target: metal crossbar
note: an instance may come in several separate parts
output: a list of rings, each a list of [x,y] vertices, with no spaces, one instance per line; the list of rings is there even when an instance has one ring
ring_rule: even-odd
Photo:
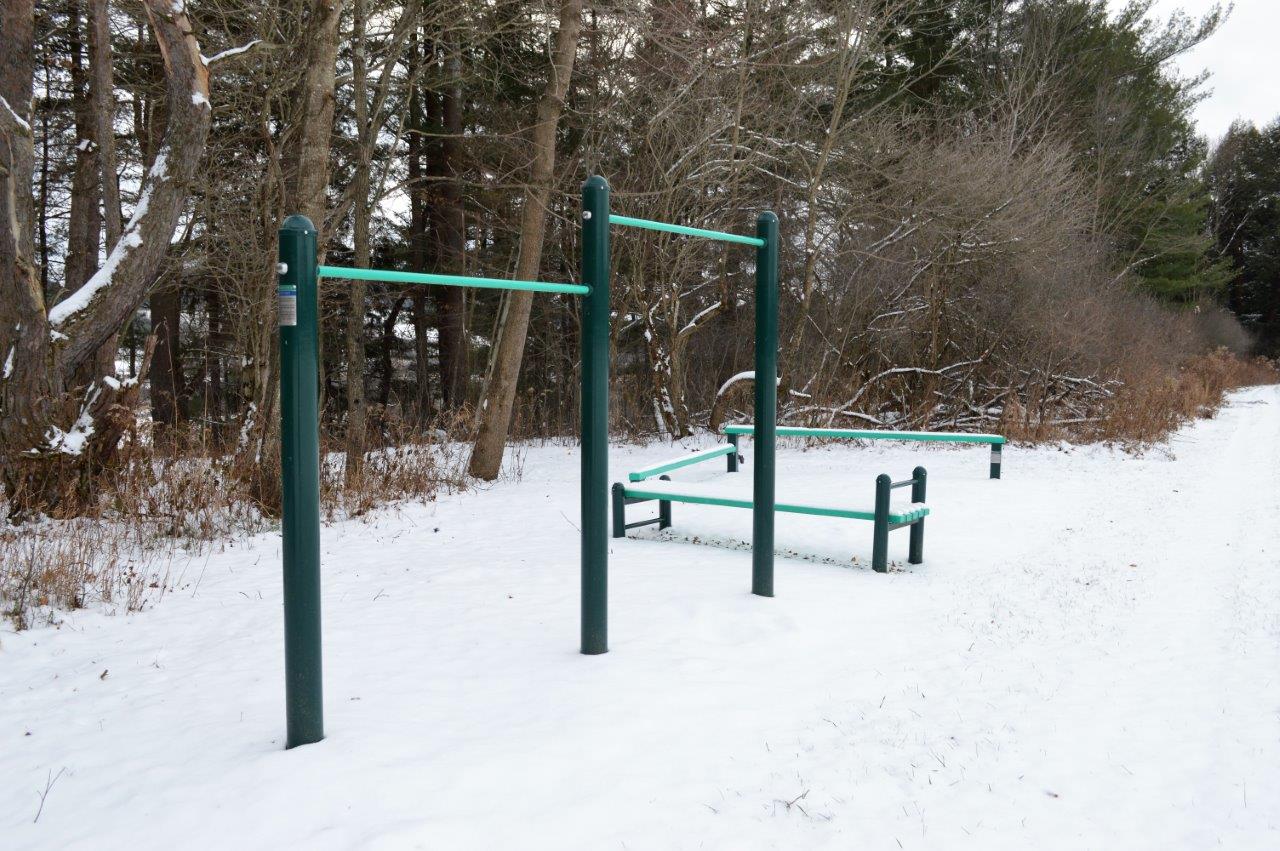
[[[996,434],[894,431],[777,426],[776,431],[777,436],[847,439],[883,439],[909,441],[975,443],[999,445],[1006,443],[1006,438]],[[754,433],[754,425],[726,425],[723,430],[726,435],[750,435]]]
[[[765,246],[765,241],[760,238],[655,221],[618,215],[610,215],[609,220],[610,224],[697,237],[727,242],[761,247]]]
[[[539,282],[411,272],[331,266],[318,266],[318,277],[325,278],[415,284],[470,287],[484,289],[499,289],[579,295],[585,296],[591,293],[590,287],[578,284]]]

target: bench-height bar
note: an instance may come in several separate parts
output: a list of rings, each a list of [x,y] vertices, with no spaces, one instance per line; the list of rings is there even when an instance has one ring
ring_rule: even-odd
[[[736,452],[736,447],[730,444],[724,444],[712,448],[692,453],[638,470],[627,474],[630,482],[640,482],[652,477]]]
[[[776,432],[778,436],[827,438],[836,439],[881,439],[911,441],[972,443],[989,444],[1005,444],[1006,438],[997,434],[868,430],[778,426]],[[723,427],[726,435],[749,435],[754,433],[754,426],[747,424],[736,424]]]
[[[685,226],[619,215],[610,215],[609,220],[611,224],[696,237],[726,242],[763,247],[765,241],[761,238]]]
[[[330,266],[318,266],[318,276],[323,278],[446,286],[457,286],[484,289],[499,289],[579,295],[589,295],[591,290],[589,286],[576,284],[513,280],[402,271]]]

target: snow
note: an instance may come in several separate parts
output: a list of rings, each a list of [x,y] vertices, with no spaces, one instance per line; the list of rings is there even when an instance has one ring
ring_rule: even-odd
[[[0,634],[0,834],[5,848],[602,848],[1175,849],[1280,847],[1280,556],[1274,535],[1280,502],[1280,386],[1239,392],[1216,419],[1194,422],[1163,447],[1136,457],[1103,447],[1008,447],[1003,480],[987,480],[986,447],[897,444],[778,447],[780,484],[822,495],[863,494],[880,471],[900,477],[920,463],[931,473],[923,566],[904,565],[907,532],[890,534],[891,573],[869,570],[871,523],[779,514],[776,598],[750,596],[750,511],[676,504],[672,530],[647,527],[611,543],[610,654],[578,655],[577,450],[557,445],[518,447],[524,477],[323,529],[327,740],[285,753],[279,535],[260,535],[188,564],[174,591],[140,614],[70,613],[60,628]],[[611,448],[613,478],[672,454],[670,444]],[[713,462],[687,473],[688,480],[725,480]],[[645,504],[629,507],[633,520],[653,512]]]
[[[211,106],[207,97],[201,91],[193,91],[191,99],[193,104],[198,107],[202,106],[209,107]]]
[[[93,418],[86,410],[77,419],[69,431],[64,431],[54,425],[50,427],[46,436],[46,442],[54,451],[71,456],[77,456],[82,453],[85,445],[95,430]]]
[[[16,348],[16,344],[10,346],[2,369],[0,369],[0,378],[7,379],[12,375],[13,371]]]
[[[3,96],[0,96],[0,105],[10,118],[14,121],[30,135],[32,134],[32,130],[31,126],[22,116],[17,113]]]
[[[254,39],[249,42],[241,46],[225,50],[211,56],[201,56],[202,61],[207,65],[213,64],[222,60],[244,53],[248,51],[261,42],[261,39]]]

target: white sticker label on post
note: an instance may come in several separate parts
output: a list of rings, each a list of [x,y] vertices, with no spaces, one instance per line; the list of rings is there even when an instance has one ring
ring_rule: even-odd
[[[297,326],[297,288],[293,286],[279,286],[278,291],[278,314],[280,327]]]

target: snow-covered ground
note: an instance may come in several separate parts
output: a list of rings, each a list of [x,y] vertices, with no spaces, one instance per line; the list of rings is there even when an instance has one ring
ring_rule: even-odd
[[[749,511],[675,505],[675,527],[661,537],[652,526],[612,545],[610,654],[578,655],[577,456],[565,446],[523,449],[523,478],[323,530],[327,741],[284,752],[279,536],[263,535],[187,567],[187,587],[140,614],[73,613],[61,628],[0,635],[0,848],[772,848],[1175,849],[1280,848],[1280,387],[1238,392],[1218,418],[1189,426],[1165,447],[1136,458],[1099,447],[1006,450],[1003,481],[988,481],[986,449],[901,445],[807,449],[783,443],[779,487],[869,502],[875,473],[904,477],[917,462],[931,471],[925,565],[905,566],[906,531],[890,536],[895,569],[885,576],[869,570],[871,523],[786,515],[778,517],[776,598],[750,596]],[[614,448],[615,474],[672,455],[671,446]],[[718,461],[675,477],[723,479]]]

